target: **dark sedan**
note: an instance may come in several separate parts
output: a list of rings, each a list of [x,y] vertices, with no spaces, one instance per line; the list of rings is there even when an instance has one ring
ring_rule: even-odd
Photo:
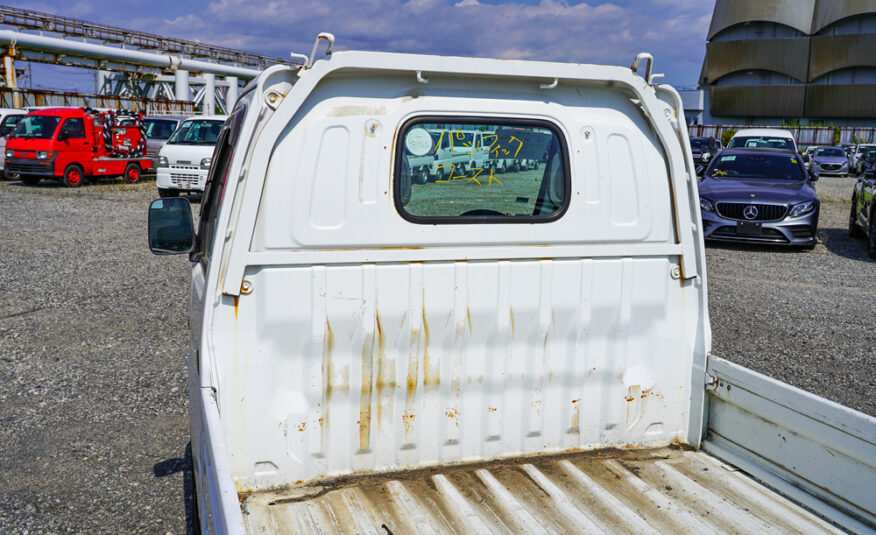
[[[714,138],[706,137],[691,137],[690,141],[694,162],[697,167],[706,167],[719,150],[717,142]]]
[[[849,236],[854,237],[865,237],[868,241],[868,253],[871,258],[876,259],[876,168],[870,168],[857,180],[853,194],[851,211],[849,223]]]
[[[699,187],[699,192],[705,239],[710,240],[779,244],[812,248],[815,244],[820,204],[812,183],[818,178],[817,174],[809,175],[798,155],[779,150],[749,149],[727,149],[711,162]]]

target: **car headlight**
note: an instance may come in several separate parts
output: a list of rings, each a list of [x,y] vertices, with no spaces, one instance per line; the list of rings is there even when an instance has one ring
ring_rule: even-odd
[[[702,198],[700,198],[700,202],[701,210],[705,212],[714,212],[714,209],[712,204],[709,200]]]
[[[706,152],[702,154],[702,158],[703,160],[707,160],[709,159],[711,155],[709,152]]]
[[[50,151],[37,151],[36,154],[37,159],[41,160],[45,160],[53,158],[54,154],[54,152]]]
[[[14,155],[14,151],[11,149],[7,149],[5,152],[5,156],[8,158],[12,158]]]
[[[169,167],[169,165],[167,157],[161,156],[158,157],[157,167]]]
[[[200,164],[200,168],[203,169],[209,170],[211,163],[212,158],[208,157],[201,160]]]
[[[815,207],[815,200],[797,204],[793,206],[788,216],[792,218],[802,216],[814,211]]]

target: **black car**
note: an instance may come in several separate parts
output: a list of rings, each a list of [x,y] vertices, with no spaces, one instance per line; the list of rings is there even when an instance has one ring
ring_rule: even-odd
[[[812,185],[818,178],[817,173],[808,174],[800,156],[783,150],[753,149],[726,149],[711,162],[699,187],[699,193],[705,239],[712,240],[780,244],[812,248],[815,244],[820,202]]]
[[[853,192],[848,234],[852,237],[868,237],[868,253],[871,258],[876,259],[876,167],[870,167],[858,178]]]
[[[865,152],[863,152],[857,161],[854,171],[859,175],[864,174],[876,168],[876,149],[869,149]]]
[[[691,137],[690,141],[694,162],[696,167],[703,167],[707,166],[720,149],[719,149],[717,141],[713,138],[707,137]]]

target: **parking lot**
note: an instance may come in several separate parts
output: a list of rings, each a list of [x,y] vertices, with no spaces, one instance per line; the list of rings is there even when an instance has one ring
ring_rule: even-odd
[[[147,204],[156,194],[154,183],[100,185],[66,190],[51,183],[29,188],[17,182],[0,182],[0,303],[0,481],[0,531],[18,533],[185,533],[190,519],[191,476],[189,472],[185,358],[187,351],[188,262],[184,256],[156,257],[147,251],[145,239]],[[865,242],[846,237],[853,178],[823,177],[818,187],[822,203],[818,245],[811,252],[760,246],[710,245],[707,252],[713,353],[861,411],[876,416],[873,372],[875,339],[873,291],[876,285],[876,263],[867,257]]]

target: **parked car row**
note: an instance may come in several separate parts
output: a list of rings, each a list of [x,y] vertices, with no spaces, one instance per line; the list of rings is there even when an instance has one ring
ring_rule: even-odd
[[[137,182],[144,171],[157,171],[157,183],[161,197],[177,196],[180,191],[202,191],[218,134],[225,120],[225,116],[162,116],[146,117],[130,112],[58,107],[26,110],[16,109],[0,109],[0,150],[4,157],[0,162],[0,173],[7,179],[19,179],[29,185],[35,185],[45,179],[54,179],[69,187],[77,187],[96,177],[122,175],[127,182]]]
[[[809,146],[801,155],[790,132],[772,129],[745,129],[737,132],[730,141],[727,149],[714,152],[715,140],[708,138],[690,138],[693,157],[701,175],[699,189],[700,202],[705,240],[776,244],[813,248],[817,242],[817,229],[820,205],[814,185],[822,174],[846,176],[852,172],[859,176],[853,192],[849,226],[849,236],[867,238],[869,257],[876,259],[876,203],[873,196],[876,191],[876,143],[841,146]]]

